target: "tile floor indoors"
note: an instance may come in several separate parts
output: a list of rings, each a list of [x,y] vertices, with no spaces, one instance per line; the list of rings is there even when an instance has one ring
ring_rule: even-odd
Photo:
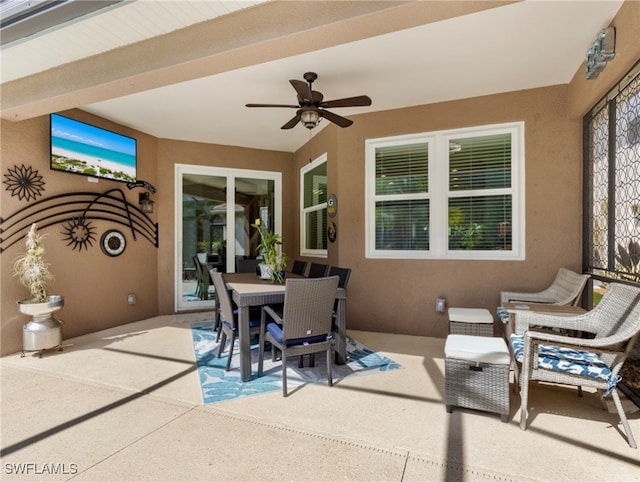
[[[454,481],[497,480],[592,481],[640,481],[640,452],[629,447],[616,415],[604,411],[592,392],[579,399],[575,390],[556,386],[533,386],[530,395],[530,417],[527,431],[519,430],[519,396],[511,393],[511,417],[503,424],[498,415],[461,409],[447,415],[444,405],[444,339],[350,331],[352,337],[403,365],[402,369],[336,380],[332,389],[325,383],[303,386],[283,399],[281,391],[204,406],[195,364],[190,322],[208,320],[210,313],[157,317],[64,341],[64,351],[48,351],[40,358],[32,352],[22,359],[19,353],[0,358],[2,471],[0,477],[4,481],[22,480],[125,481],[271,480]],[[636,411],[629,416],[637,440],[640,412]]]

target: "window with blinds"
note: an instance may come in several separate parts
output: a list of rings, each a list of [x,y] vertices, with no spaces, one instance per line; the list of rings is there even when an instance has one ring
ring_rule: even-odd
[[[429,241],[428,148],[428,143],[422,142],[413,144],[382,146],[375,150],[375,192],[376,196],[375,211],[376,224],[375,247],[379,250],[429,250]]]
[[[327,158],[325,154],[301,169],[301,231],[300,235],[301,245],[301,255],[310,256],[327,256],[327,179],[326,162]]]
[[[366,181],[367,208],[366,219],[368,257],[407,258],[496,259],[524,259],[524,214],[523,144],[524,122],[500,125],[368,140],[366,147],[367,166]]]
[[[451,139],[449,159],[448,180],[449,189],[448,198],[448,221],[449,227],[448,250],[511,250],[512,226],[511,166],[512,160],[510,132],[501,134],[472,137],[460,137]]]

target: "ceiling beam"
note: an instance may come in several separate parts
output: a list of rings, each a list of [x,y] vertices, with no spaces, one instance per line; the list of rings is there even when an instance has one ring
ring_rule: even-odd
[[[263,4],[101,54],[57,67],[43,72],[2,84],[0,101],[2,118],[14,121],[27,119],[182,82],[342,44],[517,2],[488,0],[451,2],[431,1],[324,1],[302,2],[276,1]]]

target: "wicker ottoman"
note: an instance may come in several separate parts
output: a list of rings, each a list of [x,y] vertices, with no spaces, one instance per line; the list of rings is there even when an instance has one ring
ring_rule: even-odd
[[[455,308],[453,307],[448,309],[449,325],[449,334],[471,335],[493,337],[493,318],[490,312],[486,309],[470,308]]]
[[[507,422],[509,414],[509,378],[510,356],[506,343],[502,338],[494,337],[484,337],[454,334],[448,336],[445,345],[445,381],[446,409],[448,413],[452,412],[454,406],[493,412],[500,414],[502,422]]]

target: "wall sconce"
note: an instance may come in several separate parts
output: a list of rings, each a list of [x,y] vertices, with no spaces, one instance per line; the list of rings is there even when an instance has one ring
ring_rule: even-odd
[[[591,46],[586,53],[586,73],[585,75],[587,80],[595,79],[604,68],[609,60],[613,59],[615,55],[615,27],[609,27],[601,30]]]
[[[145,192],[143,193],[139,193],[139,202],[141,209],[142,212],[147,213],[153,213],[153,207],[154,201],[150,200],[150,194],[149,192]]]

